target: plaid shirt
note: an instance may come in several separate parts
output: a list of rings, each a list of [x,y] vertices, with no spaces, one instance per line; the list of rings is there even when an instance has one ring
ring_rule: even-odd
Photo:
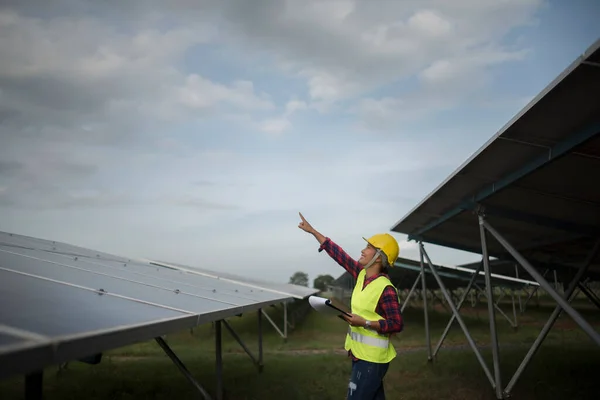
[[[375,312],[385,318],[379,320],[380,328],[380,333],[387,334],[397,333],[402,331],[404,327],[403,319],[400,310],[400,306],[397,292],[394,287],[388,285],[384,290],[380,298]],[[318,249],[319,253],[323,250],[349,273],[355,280],[363,267],[363,266],[349,256],[343,249],[328,238],[322,244]],[[379,276],[384,276],[390,278],[385,274],[381,273],[365,279],[363,288]]]

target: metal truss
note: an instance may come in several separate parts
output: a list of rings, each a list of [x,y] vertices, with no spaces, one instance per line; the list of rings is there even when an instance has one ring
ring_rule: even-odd
[[[215,337],[215,348],[216,388],[216,400],[222,400],[224,391],[222,373],[223,366],[222,359],[222,324],[245,351],[257,368],[260,374],[264,369],[263,358],[263,347],[262,322],[263,310],[261,307],[258,311],[258,359],[254,356],[245,344],[225,319],[214,321]],[[168,345],[162,337],[154,338],[157,342],[185,377],[195,388],[202,396],[206,400],[213,400],[209,393],[202,387]]]
[[[421,265],[421,280],[424,310],[426,343],[428,350],[428,358],[431,362],[437,354],[454,320],[457,320],[488,379],[498,399],[509,398],[515,385],[537,351],[562,311],[566,312],[584,331],[596,344],[600,345],[600,334],[569,304],[576,289],[581,290],[596,306],[600,307],[600,299],[581,280],[588,268],[600,250],[600,237],[591,250],[586,260],[580,267],[566,290],[560,290],[556,284],[556,275],[554,285],[545,280],[545,276],[548,270],[542,275],[497,231],[488,223],[483,212],[479,209],[478,214],[481,241],[482,261],[456,306],[426,251],[422,241],[419,242]],[[499,311],[515,328],[517,323],[514,291],[512,295],[514,321],[511,321],[494,300],[486,237],[487,233],[491,234],[534,279],[540,285],[531,292],[523,305],[519,296],[519,309],[523,313],[527,303],[536,292],[538,287],[542,287],[557,303],[556,307],[517,369],[504,388],[502,384],[502,375],[500,369],[500,356],[495,311]],[[484,360],[459,312],[463,303],[474,284],[474,280],[483,265],[485,276],[485,291],[480,289],[487,299],[493,368],[493,374]],[[436,280],[446,301],[452,310],[452,316],[433,353],[431,347],[427,306],[424,259]],[[416,286],[416,282],[403,306],[405,307]]]
[[[259,313],[262,313],[268,321],[282,338],[286,341],[287,341],[288,335],[288,328],[291,324],[288,323],[288,313],[287,304],[285,301],[283,304],[284,313],[283,332],[282,331],[277,325],[269,316],[264,309],[260,309]]]

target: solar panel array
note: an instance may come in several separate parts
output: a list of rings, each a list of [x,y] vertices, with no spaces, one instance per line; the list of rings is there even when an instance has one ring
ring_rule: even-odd
[[[392,231],[407,234],[410,239],[481,254],[480,229],[476,212],[483,205],[486,221],[528,260],[541,269],[554,268],[559,265],[577,268],[584,262],[595,242],[600,221],[600,186],[596,184],[600,175],[600,103],[597,99],[600,88],[600,38],[569,66],[518,114],[413,209],[392,227]],[[488,256],[503,259],[513,259],[504,246],[492,238],[487,241]],[[600,261],[596,260],[588,269],[600,273]]]
[[[65,244],[8,233],[0,232],[0,378],[8,375],[29,373],[50,365],[81,358],[114,348],[149,339],[171,332],[185,329],[293,299],[293,295],[261,286],[257,281],[250,285],[203,274],[190,273]]]
[[[419,275],[421,270],[419,261],[399,257],[395,263],[395,267],[389,270],[389,276],[396,288],[400,290],[404,290],[411,289],[415,280]],[[447,289],[453,290],[466,287],[477,269],[478,263],[468,264],[468,265],[453,267],[441,265],[434,265],[440,277],[444,280],[444,284]],[[530,279],[518,279],[507,274],[501,274],[493,273],[491,278],[493,287],[509,288],[517,290],[532,286],[539,286],[538,283]],[[349,289],[353,289],[355,282],[349,273],[345,272],[335,280],[333,286],[341,287]],[[426,283],[427,288],[436,290],[440,287],[433,276],[427,263],[425,263]],[[482,267],[475,281],[478,285],[485,286],[485,280]]]

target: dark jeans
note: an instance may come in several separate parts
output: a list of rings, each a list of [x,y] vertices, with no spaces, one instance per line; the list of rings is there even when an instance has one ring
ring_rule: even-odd
[[[348,387],[347,400],[385,400],[383,384],[383,379],[387,372],[390,363],[381,364],[360,360],[356,361],[352,360],[352,371]]]

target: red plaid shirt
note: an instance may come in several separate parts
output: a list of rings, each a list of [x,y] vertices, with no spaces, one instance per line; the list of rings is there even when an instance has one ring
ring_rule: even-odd
[[[401,314],[399,301],[397,292],[394,287],[388,285],[384,290],[380,298],[375,312],[385,318],[379,320],[380,328],[380,333],[387,334],[397,333],[402,331],[404,327],[403,319]],[[364,267],[352,258],[338,245],[328,238],[322,244],[317,251],[325,250],[329,256],[345,269],[356,280],[358,275]],[[365,279],[363,288],[379,276],[384,276],[390,278],[385,274],[381,273]]]

